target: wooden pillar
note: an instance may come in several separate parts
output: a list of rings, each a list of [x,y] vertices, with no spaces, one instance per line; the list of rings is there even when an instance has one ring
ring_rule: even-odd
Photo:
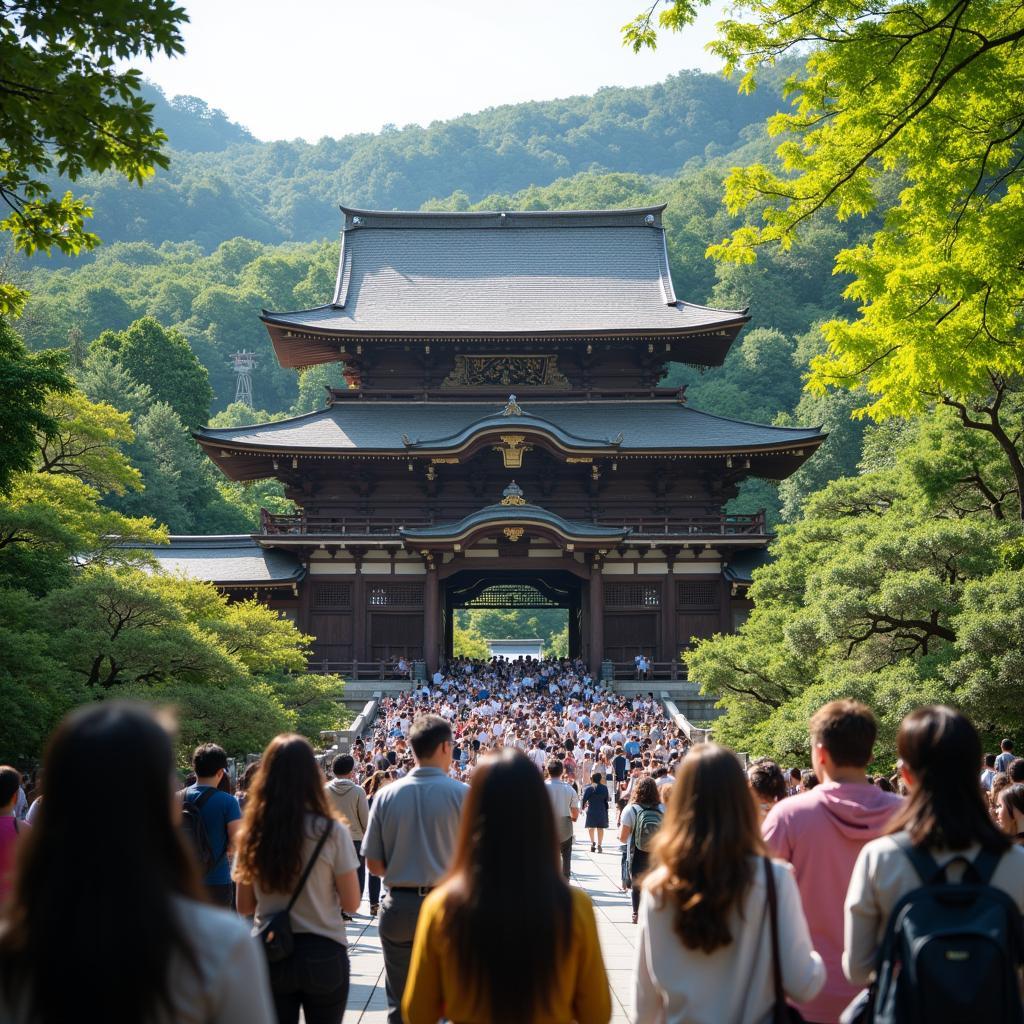
[[[601,558],[596,555],[592,557],[589,590],[589,662],[591,671],[595,679],[599,678],[604,650],[604,595]]]
[[[582,612],[580,607],[576,604],[568,609],[568,652],[570,657],[579,657],[581,653],[581,618]]]
[[[437,670],[439,661],[439,636],[440,614],[438,573],[435,563],[428,561],[424,589],[424,630],[423,653],[428,675],[432,675]]]
[[[674,559],[670,553],[667,563],[669,571],[663,582],[662,599],[663,610],[662,619],[662,644],[663,652],[662,659],[672,664],[671,678],[675,680],[679,662],[679,651],[677,635],[676,594],[675,580],[673,575]]]
[[[369,661],[369,654],[366,648],[366,638],[368,613],[365,580],[363,574],[363,560],[360,553],[355,559],[356,574],[353,579],[353,661]]]

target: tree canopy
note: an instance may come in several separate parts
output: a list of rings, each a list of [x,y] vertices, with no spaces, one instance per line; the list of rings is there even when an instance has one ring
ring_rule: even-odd
[[[0,196],[8,210],[0,228],[10,233],[15,248],[25,253],[57,251],[70,255],[97,245],[98,237],[84,228],[91,211],[85,202],[68,191],[58,198],[53,192],[52,172],[74,183],[86,172],[114,171],[138,185],[151,175],[155,166],[167,167],[168,159],[161,151],[167,136],[152,124],[152,106],[140,97],[141,72],[122,65],[137,56],[173,55],[183,51],[179,25],[186,19],[184,10],[169,0],[108,0],[101,14],[93,4],[76,2],[55,4],[33,0],[0,3],[0,137],[3,141],[3,159],[0,163]],[[0,315],[20,309],[25,293],[13,284],[0,282]]]

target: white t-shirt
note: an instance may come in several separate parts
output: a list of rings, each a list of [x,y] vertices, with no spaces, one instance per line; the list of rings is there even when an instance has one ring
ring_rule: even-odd
[[[579,799],[575,789],[559,779],[550,779],[545,782],[553,809],[558,837],[561,843],[573,836],[573,826],[571,813],[573,809],[579,811]]]

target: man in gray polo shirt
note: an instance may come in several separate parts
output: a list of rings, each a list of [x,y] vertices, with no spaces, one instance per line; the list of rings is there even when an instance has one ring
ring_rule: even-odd
[[[422,715],[415,720],[408,734],[416,766],[405,778],[380,790],[375,796],[361,850],[370,872],[382,878],[388,891],[380,909],[379,932],[384,957],[389,1024],[402,1024],[401,1005],[409,969],[414,935],[423,898],[440,880],[449,868],[455,848],[461,810],[468,787],[447,775],[452,759],[453,739],[449,724],[437,715]]]

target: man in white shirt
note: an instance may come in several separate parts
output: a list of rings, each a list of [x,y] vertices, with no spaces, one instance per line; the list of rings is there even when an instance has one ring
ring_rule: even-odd
[[[570,879],[573,836],[573,826],[579,815],[579,799],[575,789],[562,781],[563,763],[556,758],[552,758],[547,764],[548,779],[546,783],[555,818],[556,836],[560,845],[563,873],[567,881]]]

